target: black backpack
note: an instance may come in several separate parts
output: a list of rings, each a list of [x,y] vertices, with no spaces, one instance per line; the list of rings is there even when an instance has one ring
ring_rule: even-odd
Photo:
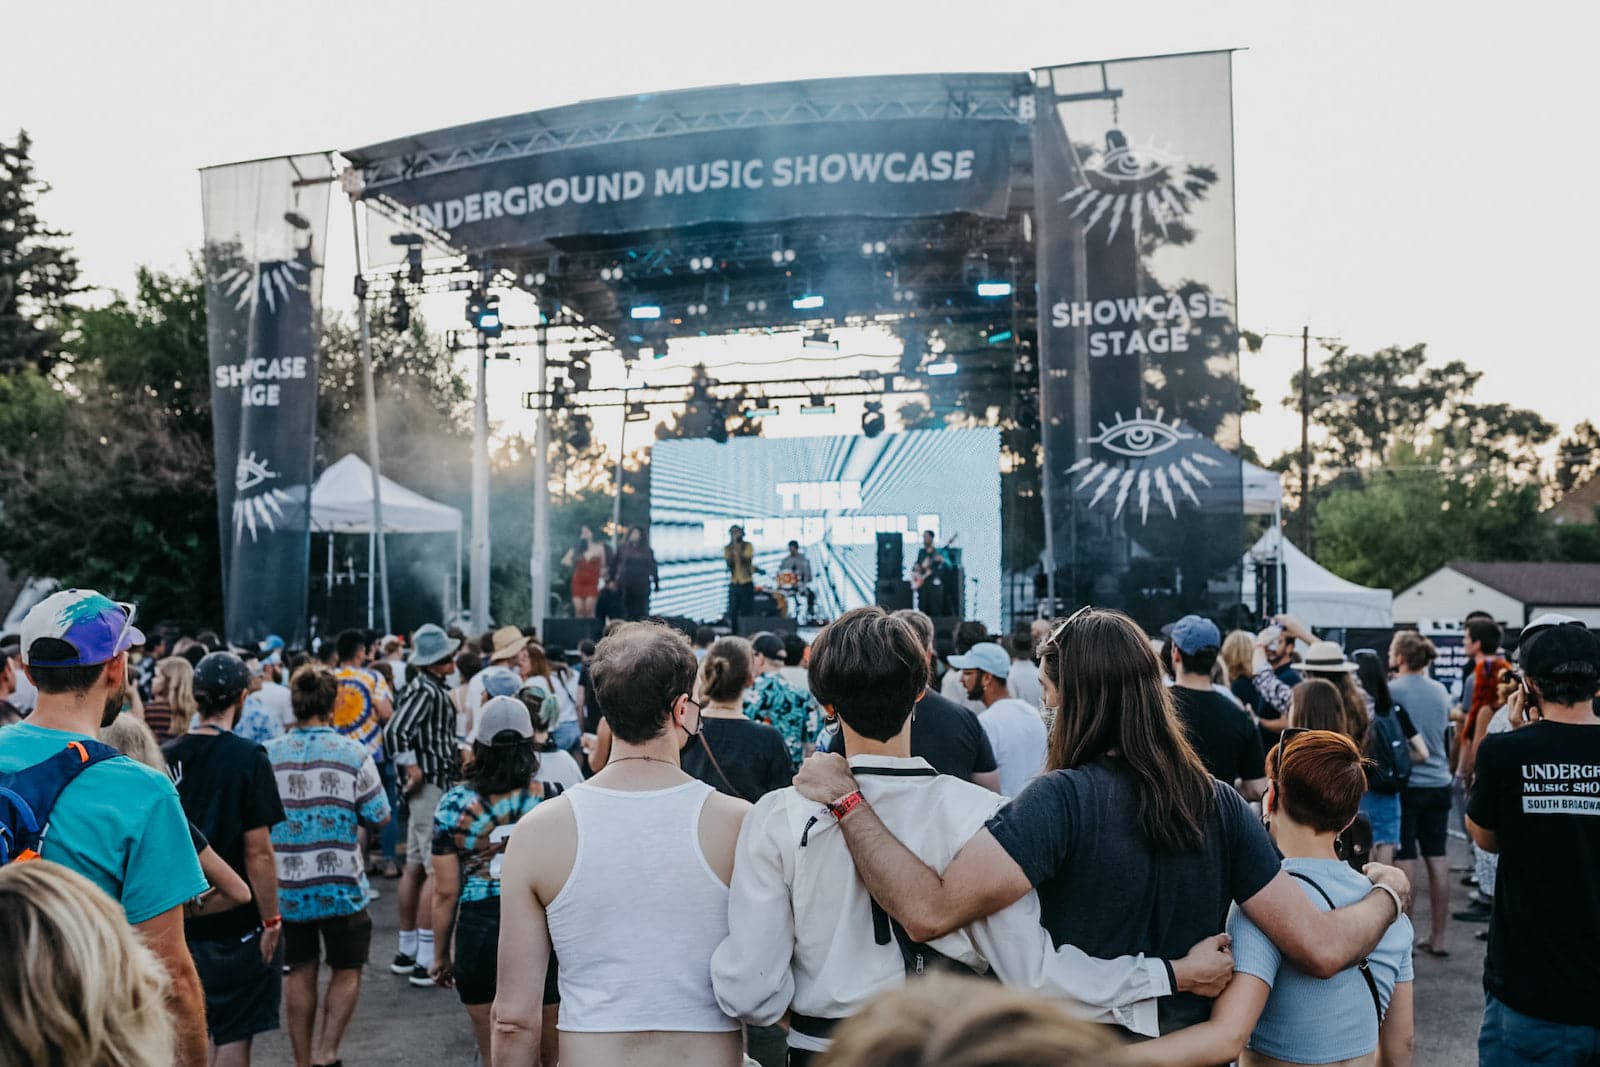
[[[1401,706],[1397,703],[1392,705],[1388,713],[1374,715],[1370,727],[1370,748],[1373,765],[1369,766],[1367,774],[1369,790],[1375,793],[1390,795],[1402,792],[1409,782],[1413,763],[1409,746],[1400,722]]]

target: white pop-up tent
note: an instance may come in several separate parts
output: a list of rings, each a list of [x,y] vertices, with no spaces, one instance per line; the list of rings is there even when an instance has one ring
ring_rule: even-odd
[[[372,469],[356,454],[348,454],[326,469],[313,486],[311,497],[311,528],[313,533],[336,534],[366,534],[371,541],[375,533]],[[380,496],[385,534],[454,534],[456,541],[455,601],[458,611],[461,589],[461,542],[463,515],[459,509],[434,501],[385,477],[380,477]],[[328,573],[331,584],[333,569],[333,542],[330,536],[328,547]],[[371,613],[372,588],[369,580],[369,622]]]
[[[1275,526],[1262,535],[1244,559],[1243,598],[1246,604],[1255,602],[1256,563],[1277,563],[1280,586],[1286,593],[1286,611],[1313,628],[1385,629],[1393,626],[1393,595],[1391,590],[1368,588],[1341,578],[1322,567],[1282,536],[1281,529]]]
[[[1241,461],[1243,486],[1243,512],[1248,515],[1277,515],[1282,505],[1282,492],[1280,473],[1259,467],[1247,461]]]

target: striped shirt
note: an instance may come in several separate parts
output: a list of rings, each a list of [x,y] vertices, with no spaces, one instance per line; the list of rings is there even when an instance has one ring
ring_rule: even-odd
[[[339,733],[352,738],[361,743],[375,760],[382,758],[382,727],[375,704],[379,700],[387,700],[393,698],[388,685],[376,672],[356,666],[340,667],[334,672],[338,687],[333,714],[333,726]]]
[[[357,834],[358,826],[380,827],[391,813],[372,757],[363,746],[328,726],[295,729],[265,745],[287,818],[272,828],[271,837],[276,854],[280,910],[286,921],[309,922],[357,913],[367,905],[368,887]]]
[[[385,744],[391,756],[408,751],[414,754],[424,780],[448,791],[461,777],[460,752],[456,734],[456,712],[448,692],[436,675],[424,668],[419,668],[401,692],[398,706],[384,733]]]

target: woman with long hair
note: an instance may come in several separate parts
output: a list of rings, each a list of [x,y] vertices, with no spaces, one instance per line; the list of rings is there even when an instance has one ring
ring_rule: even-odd
[[[553,698],[559,706],[559,715],[551,736],[557,747],[575,755],[580,751],[582,729],[578,719],[577,686],[576,676],[567,663],[563,651],[551,649],[531,641],[523,652],[528,662],[523,674],[525,683],[542,684],[546,694]]]
[[[1044,701],[1058,709],[1044,771],[970,839],[941,875],[902,846],[859,796],[847,763],[830,753],[806,760],[795,783],[807,800],[850,804],[840,822],[857,871],[877,901],[918,941],[926,942],[1002,909],[1037,888],[1042,924],[1055,941],[1104,959],[1139,951],[1156,958],[1180,958],[1193,944],[1220,932],[1235,902],[1300,966],[1313,973],[1332,974],[1359,958],[1399,911],[1399,893],[1386,883],[1374,899],[1323,916],[1291,882],[1259,820],[1234,788],[1211,778],[1187,739],[1147,637],[1129,617],[1119,612],[1088,608],[1054,625],[1040,652]],[[1202,986],[1162,998],[1158,1011],[1162,1033],[1207,1019],[1216,989]],[[1373,869],[1384,883],[1397,881],[1387,869]]]
[[[1411,923],[1398,915],[1362,962],[1323,979],[1305,974],[1284,959],[1272,940],[1244,913],[1234,913],[1228,924],[1235,960],[1235,977],[1217,1001],[1207,1022],[1141,1047],[1139,1053],[1157,1065],[1207,1065],[1237,1061],[1244,1067],[1269,1067],[1280,1064],[1381,1063],[1386,1067],[1409,1067],[1413,1037]],[[1302,731],[1292,725],[1267,757],[1269,787],[1263,805],[1272,838],[1285,857],[1284,867],[1314,905],[1331,909],[1363,899],[1371,885],[1339,856],[1339,834],[1355,820],[1365,788],[1365,761],[1357,745],[1342,733],[1324,730]]]
[[[1260,711],[1264,702],[1253,681],[1252,659],[1255,637],[1244,630],[1235,630],[1226,635],[1220,650],[1219,658],[1226,672],[1229,689],[1245,708],[1254,714]]]
[[[679,754],[684,771],[727,795],[740,797],[753,803],[769,792],[790,785],[795,771],[783,736],[774,726],[745,717],[741,696],[754,680],[752,643],[741,637],[723,637],[712,644],[698,667],[694,697],[701,705],[701,727]]]
[[[168,976],[162,965],[128,923],[121,907],[89,880],[64,866],[44,860],[10,864],[0,869],[0,977],[0,1065],[70,1064],[74,1067],[168,1067],[175,1062],[174,1032],[167,1006]]]
[[[152,685],[152,700],[144,705],[144,719],[159,743],[186,733],[192,717],[199,712],[193,693],[193,665],[184,656],[170,656],[160,661],[157,665]]]
[[[1362,649],[1353,654],[1353,659],[1357,667],[1356,678],[1371,701],[1373,717],[1364,752],[1376,761],[1386,755],[1376,750],[1387,742],[1383,738],[1404,737],[1407,751],[1404,755],[1388,754],[1387,759],[1408,758],[1413,764],[1425,762],[1429,751],[1405,708],[1394,700],[1389,686],[1386,663],[1373,649]],[[1401,789],[1382,781],[1369,767],[1368,792],[1362,797],[1361,810],[1372,825],[1374,839],[1372,857],[1379,862],[1391,863],[1399,843],[1401,827]]]
[[[500,920],[500,870],[504,848],[517,821],[544,800],[560,794],[561,786],[534,781],[539,768],[533,719],[525,702],[515,697],[494,697],[479,710],[479,732],[465,780],[442,795],[434,815],[434,908],[435,961],[430,971],[439,986],[454,987],[468,1014],[483,1063],[490,1061],[491,1013],[496,991]],[[546,984],[541,1060],[546,1067],[557,1063],[557,971],[553,958]]]
[[[1331,731],[1347,735],[1347,710],[1344,696],[1335,684],[1324,678],[1311,678],[1293,687],[1289,712],[1289,726],[1305,729]]]

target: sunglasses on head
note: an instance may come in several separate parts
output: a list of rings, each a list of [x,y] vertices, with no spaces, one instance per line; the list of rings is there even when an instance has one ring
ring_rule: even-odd
[[[1070,616],[1057,624],[1052,629],[1046,641],[1046,645],[1054,645],[1067,629],[1072,624],[1093,611],[1093,607],[1089,605],[1084,605]]]
[[[1278,741],[1274,746],[1278,751],[1280,761],[1286,753],[1289,745],[1295,738],[1310,732],[1311,728],[1299,727],[1287,727],[1282,730]]]

